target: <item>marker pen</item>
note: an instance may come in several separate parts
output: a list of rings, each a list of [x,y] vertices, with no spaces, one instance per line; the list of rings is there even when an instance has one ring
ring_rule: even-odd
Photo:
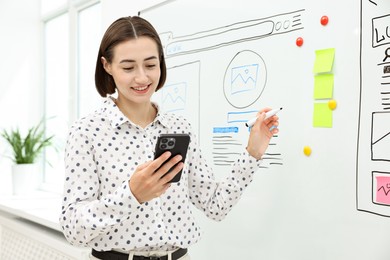
[[[283,109],[282,107],[278,109],[269,110],[271,111],[266,112],[266,115],[264,120],[265,120],[276,114],[281,110]],[[249,120],[245,123],[247,127],[252,127],[256,121],[257,119],[257,117],[255,117]]]

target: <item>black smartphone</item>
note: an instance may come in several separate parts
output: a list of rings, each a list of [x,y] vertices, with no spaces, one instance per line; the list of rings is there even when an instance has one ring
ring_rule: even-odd
[[[190,140],[190,136],[187,134],[161,134],[158,138],[155,149],[155,159],[162,155],[164,152],[169,151],[171,152],[171,157],[166,161],[168,161],[175,156],[179,154],[183,157],[182,158],[181,162],[183,162],[184,163],[186,156]],[[179,182],[181,177],[182,171],[178,172],[175,176],[170,182]]]

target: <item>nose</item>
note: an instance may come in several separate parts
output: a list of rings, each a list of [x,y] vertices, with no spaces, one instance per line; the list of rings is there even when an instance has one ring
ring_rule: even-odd
[[[147,83],[148,81],[148,76],[146,72],[143,68],[141,68],[137,70],[137,73],[135,77],[135,81],[138,83]]]

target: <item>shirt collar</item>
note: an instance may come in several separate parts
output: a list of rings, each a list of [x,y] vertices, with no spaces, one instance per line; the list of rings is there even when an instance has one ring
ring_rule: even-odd
[[[103,111],[106,115],[109,120],[112,127],[116,128],[127,122],[131,123],[130,124],[135,126],[136,125],[132,122],[123,114],[115,103],[115,98],[110,96],[104,99],[103,104]],[[169,124],[167,114],[162,112],[158,104],[154,102],[151,103],[156,107],[157,111],[157,113],[156,117],[153,122],[154,123],[160,123],[165,127],[169,128]]]

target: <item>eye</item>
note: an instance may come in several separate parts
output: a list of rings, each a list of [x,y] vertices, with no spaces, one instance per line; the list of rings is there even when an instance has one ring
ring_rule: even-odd
[[[128,71],[134,70],[133,69],[133,67],[126,67],[124,68],[123,69],[123,70]]]
[[[148,68],[152,68],[156,67],[156,64],[150,64],[145,66]]]

